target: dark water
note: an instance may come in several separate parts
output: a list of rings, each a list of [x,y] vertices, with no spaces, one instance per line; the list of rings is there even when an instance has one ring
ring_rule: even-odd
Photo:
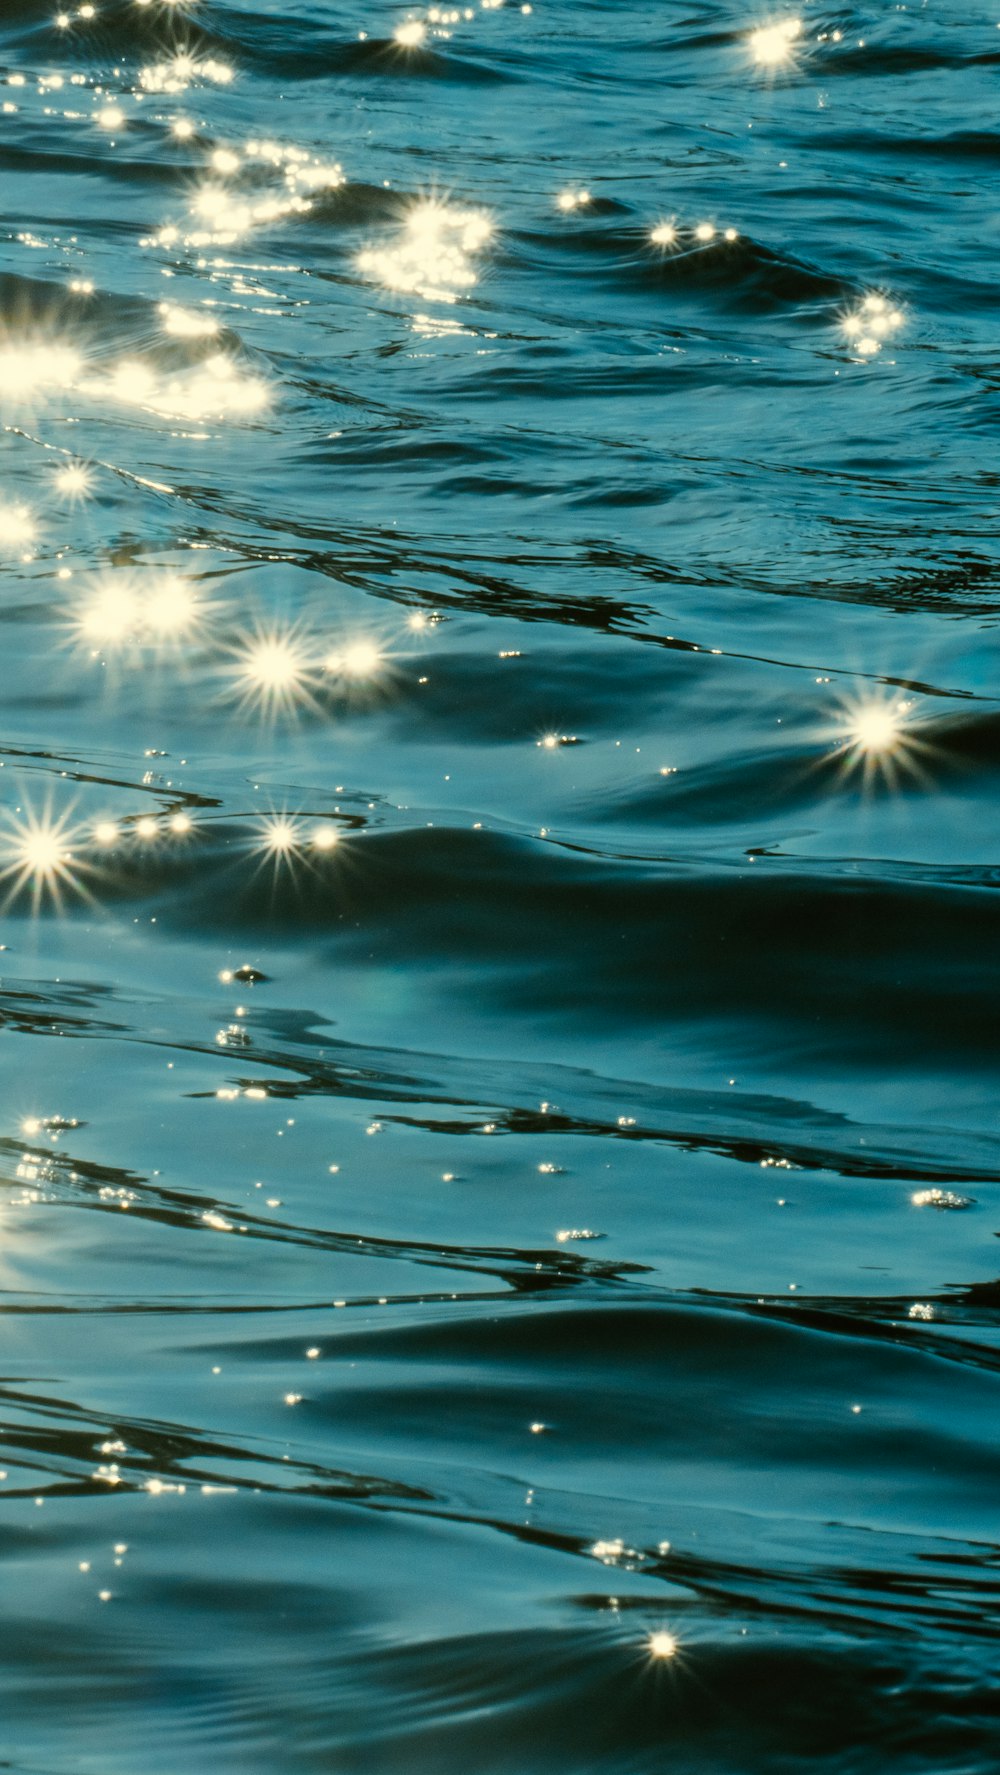
[[[540,0],[429,15],[306,0],[184,4],[5,0],[0,11],[0,308],[3,958],[0,1760],[22,1774],[586,1775],[991,1772],[1000,1764],[1000,1157],[996,1137],[999,702],[995,699],[998,160],[995,6],[804,7],[798,35],[750,36],[791,16],[666,0]]]

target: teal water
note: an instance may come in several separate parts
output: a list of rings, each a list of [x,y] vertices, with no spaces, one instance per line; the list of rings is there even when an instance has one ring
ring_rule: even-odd
[[[414,11],[378,4],[6,0],[0,11],[0,904],[0,1553],[4,1583],[0,1761],[19,1775],[659,1775],[989,1775],[1000,1759],[998,1446],[997,821],[996,125],[997,21],[981,4],[740,13],[720,3],[559,0]]]

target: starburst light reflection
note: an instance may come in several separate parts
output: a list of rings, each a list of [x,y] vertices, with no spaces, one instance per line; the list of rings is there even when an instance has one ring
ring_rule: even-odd
[[[312,660],[303,637],[297,629],[290,627],[258,632],[236,648],[234,661],[230,669],[234,694],[241,710],[256,713],[269,721],[295,716],[306,708],[315,707],[313,691],[315,674]]]
[[[79,462],[69,462],[57,470],[54,476],[55,486],[62,495],[75,504],[88,496],[92,489],[94,476],[92,471],[86,464]]]
[[[648,1652],[651,1658],[662,1661],[673,1659],[679,1651],[679,1645],[675,1636],[667,1630],[658,1630],[651,1633],[646,1643]]]
[[[284,872],[295,873],[297,867],[304,862],[308,836],[301,822],[297,817],[281,812],[265,816],[258,821],[251,841],[251,848],[261,858],[261,867],[271,863],[275,880]]]
[[[920,783],[929,782],[935,749],[915,731],[915,710],[913,701],[899,694],[868,695],[845,703],[839,709],[835,732],[840,744],[836,756],[844,776],[859,772],[865,790],[881,786],[896,789],[905,777]]]
[[[72,822],[70,811],[56,818],[48,806],[40,815],[26,805],[0,815],[0,883],[6,886],[5,910],[26,894],[36,915],[46,901],[60,910],[64,891],[83,895],[79,863],[73,849],[83,836],[81,828]]]

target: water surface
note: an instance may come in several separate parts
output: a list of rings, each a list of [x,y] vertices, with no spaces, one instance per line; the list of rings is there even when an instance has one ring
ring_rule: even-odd
[[[997,20],[982,3],[746,15],[716,0],[548,0],[419,11],[325,3],[6,0],[0,22],[0,562],[5,704],[0,734],[2,1333],[0,1531],[5,1603],[0,1756],[18,1774],[650,1775],[668,1768],[714,1775],[986,1775],[998,1766],[1000,1174],[996,1111],[999,707],[995,688]]]

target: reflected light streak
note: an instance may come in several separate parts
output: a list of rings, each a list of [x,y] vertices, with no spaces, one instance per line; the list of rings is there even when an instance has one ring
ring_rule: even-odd
[[[184,372],[161,378],[149,364],[137,359],[123,359],[105,382],[93,378],[83,385],[86,393],[99,397],[108,395],[126,404],[143,408],[165,418],[199,420],[253,415],[262,411],[271,403],[269,386],[260,376],[245,371],[237,360],[219,351]]]
[[[169,302],[159,303],[159,310],[165,331],[177,337],[199,337],[215,335],[219,330],[219,322],[212,316],[188,310]]]

